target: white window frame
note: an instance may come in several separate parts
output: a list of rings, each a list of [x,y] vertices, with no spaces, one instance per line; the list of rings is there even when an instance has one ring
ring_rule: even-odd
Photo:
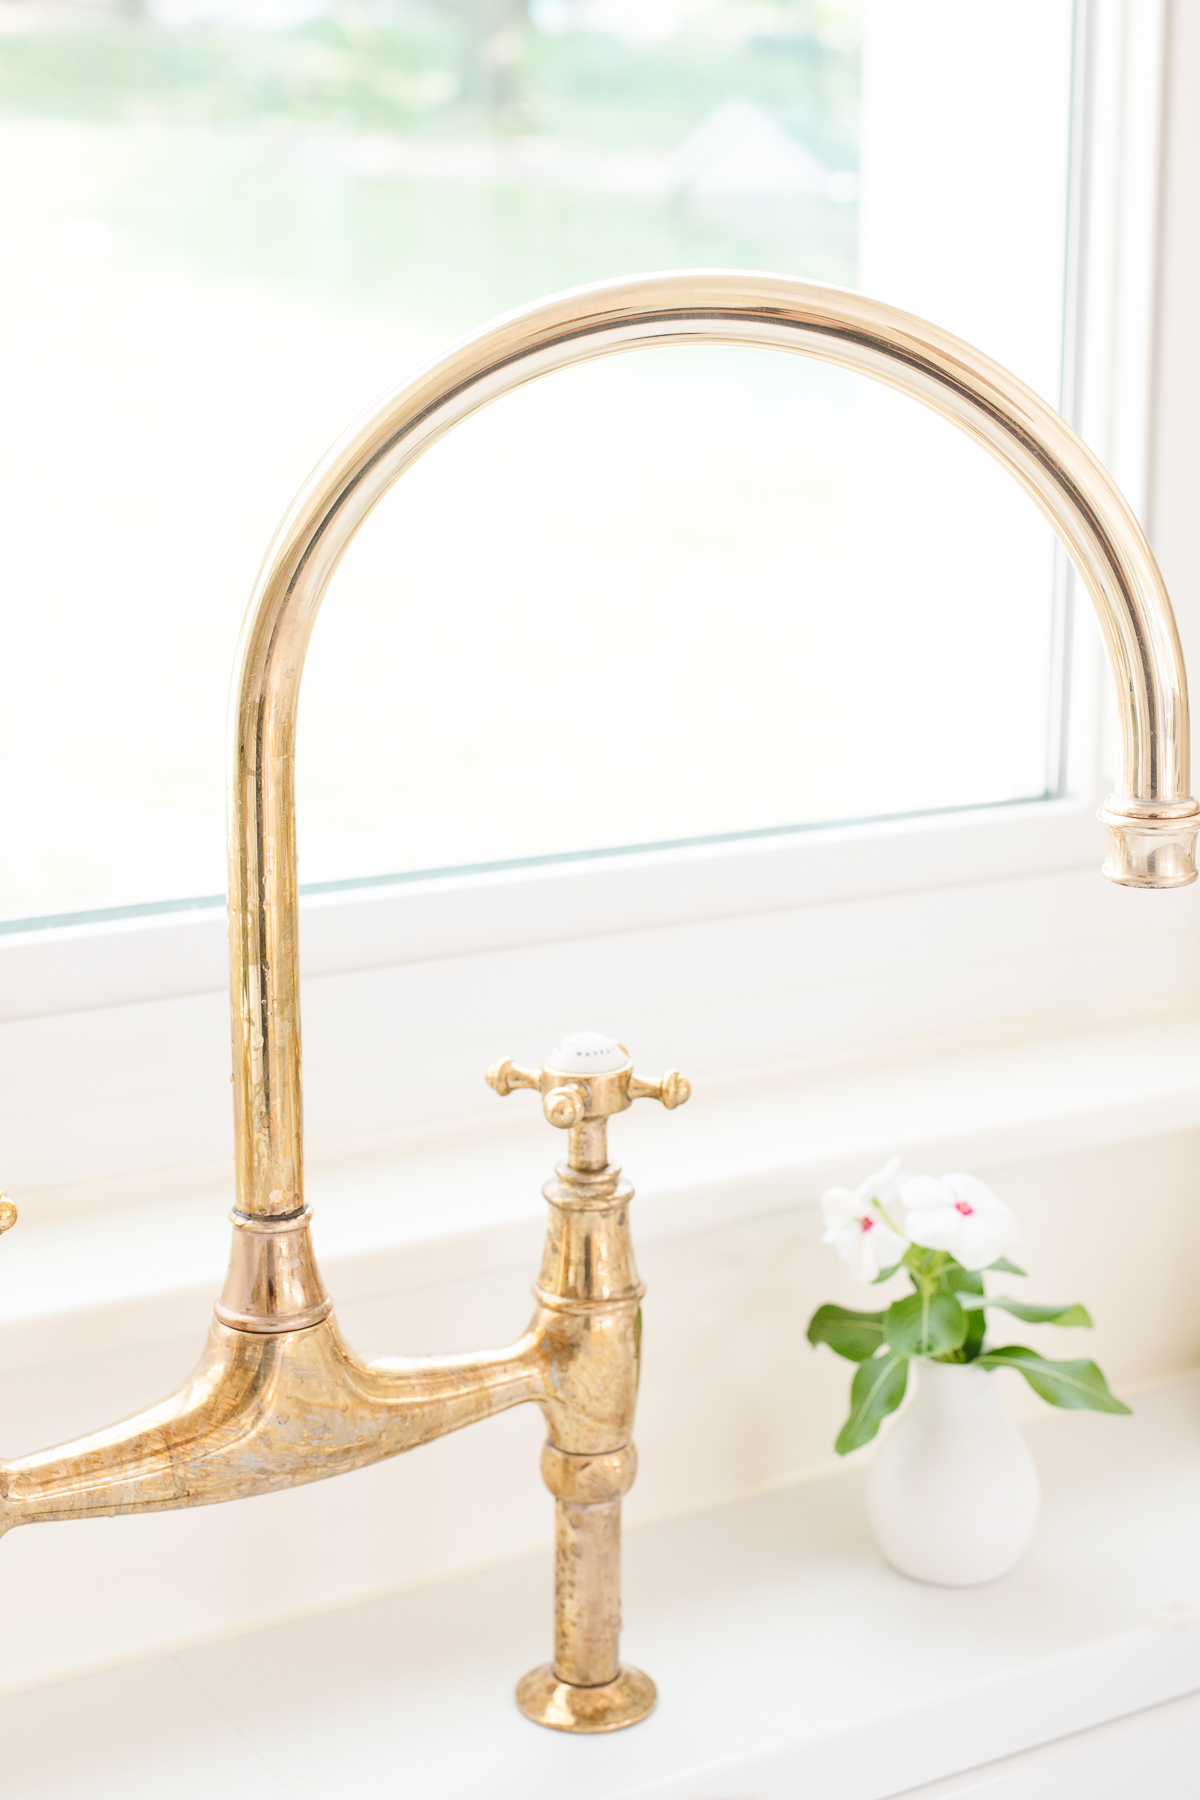
[[[474,874],[387,883],[307,897],[302,904],[306,1089],[310,1141],[375,1135],[482,1110],[481,1066],[502,1052],[533,1060],[559,1031],[587,1023],[620,1032],[647,1062],[690,1062],[691,1071],[730,1072],[966,1027],[986,1028],[1030,1012],[1151,1003],[1194,975],[1191,896],[1124,894],[1100,881],[1101,831],[1093,815],[1105,792],[1105,677],[1094,632],[1063,632],[1070,702],[1061,793],[1049,800]],[[0,934],[0,1056],[9,1113],[4,1176],[12,1191],[68,1186],[229,1154],[227,964],[223,910],[201,908]],[[1162,0],[1079,0],[1079,83],[1069,304],[1067,409],[1143,518],[1148,507],[1164,21]]]

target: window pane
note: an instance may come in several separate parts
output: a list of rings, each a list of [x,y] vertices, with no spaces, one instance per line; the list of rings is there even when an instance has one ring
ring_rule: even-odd
[[[984,454],[918,406],[849,375],[769,352],[674,347],[579,367],[523,389],[458,428],[405,476],[351,545],[314,633],[301,711],[297,777],[309,830],[353,832],[335,851],[308,842],[301,851],[304,880],[319,855],[357,875],[636,844],[1044,793],[1052,541],[1016,485]],[[928,486],[894,493],[892,471],[903,454],[924,465]],[[986,529],[991,553],[980,557],[974,536]]]
[[[801,0],[275,0],[151,0],[147,6],[6,1],[0,62],[0,310],[8,365],[0,403],[6,661],[0,775],[9,852],[0,875],[0,916],[12,918],[222,891],[224,718],[228,671],[245,598],[272,528],[310,466],[363,404],[454,334],[545,291],[647,267],[762,266],[868,288],[973,336],[1056,398],[1060,354],[1070,47],[1066,0],[973,8],[913,0],[867,6]],[[1047,784],[1053,572],[1050,537],[1011,482],[951,429],[887,392],[792,357],[678,348],[611,360],[537,383],[470,421],[407,475],[360,534],[329,594],[306,672],[299,748],[302,877],[320,882],[1040,795]]]

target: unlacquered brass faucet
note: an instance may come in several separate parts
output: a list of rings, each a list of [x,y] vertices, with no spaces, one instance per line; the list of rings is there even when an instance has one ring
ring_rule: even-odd
[[[620,1510],[637,1468],[632,1433],[638,1378],[640,1284],[628,1224],[633,1189],[607,1157],[607,1119],[645,1097],[673,1108],[688,1100],[689,1084],[674,1070],[656,1082],[637,1077],[625,1049],[608,1039],[586,1031],[565,1039],[538,1072],[499,1062],[487,1074],[499,1094],[524,1086],[541,1090],[546,1120],[568,1132],[568,1155],[544,1189],[550,1217],[532,1320],[522,1338],[502,1349],[474,1354],[361,1361],[342,1340],[311,1252],[308,1209],[267,1223],[235,1211],[232,1258],[202,1359],[183,1386],[165,1400],[122,1424],[4,1465],[3,1526],[194,1506],[262,1493],[358,1469],[528,1400],[540,1404],[549,1430],[541,1470],[556,1501],[556,1624],[553,1662],[526,1675],[517,1690],[521,1710],[540,1723],[571,1731],[602,1731],[634,1723],[655,1705],[654,1683],[618,1659]]]
[[[1109,843],[1105,874],[1125,886],[1174,887],[1193,881],[1200,808],[1189,795],[1187,684],[1172,610],[1146,539],[1110,477],[1066,423],[1004,368],[936,327],[853,293],[782,277],[718,270],[653,275],[575,290],[503,317],[424,367],[353,426],[306,483],[271,544],[240,637],[230,713],[229,896],[237,1194],[230,1268],[200,1365],[175,1394],[127,1422],[0,1466],[0,1526],[200,1505],[316,1480],[388,1457],[524,1400],[540,1404],[549,1429],[542,1470],[557,1503],[555,1659],[520,1682],[517,1699],[529,1718],[566,1731],[604,1731],[636,1722],[654,1705],[653,1683],[618,1661],[619,1505],[633,1478],[640,1293],[627,1220],[631,1190],[607,1159],[607,1119],[641,1096],[678,1106],[689,1090],[678,1073],[643,1081],[622,1047],[589,1033],[565,1040],[537,1072],[498,1062],[487,1077],[497,1092],[536,1087],[549,1122],[569,1132],[569,1154],[545,1189],[551,1216],[531,1326],[511,1347],[481,1354],[361,1362],[340,1338],[313,1255],[303,1181],[294,746],[300,682],[311,627],[338,561],[371,509],[415,458],[462,419],[525,381],[592,357],[646,346],[721,341],[805,354],[876,378],[929,405],[991,451],[1037,502],[1066,546],[1099,618],[1120,714],[1118,790],[1100,812]],[[12,1203],[0,1202],[0,1232],[14,1221]]]

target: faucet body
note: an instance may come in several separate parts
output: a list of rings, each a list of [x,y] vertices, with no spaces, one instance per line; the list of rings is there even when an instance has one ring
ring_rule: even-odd
[[[125,1422],[6,1464],[5,1525],[164,1510],[244,1497],[339,1474],[402,1451],[542,1393],[541,1336],[532,1330],[507,1350],[453,1358],[358,1361],[330,1317],[315,1326],[267,1334],[235,1330],[214,1319],[199,1364],[175,1393]]]
[[[536,1721],[569,1731],[615,1730],[646,1715],[657,1697],[649,1677],[619,1663],[620,1506],[637,1470],[632,1434],[638,1384],[641,1287],[628,1220],[634,1190],[607,1158],[607,1118],[643,1096],[681,1105],[691,1090],[675,1070],[658,1082],[641,1080],[621,1047],[585,1033],[608,1066],[585,1079],[553,1055],[542,1072],[519,1070],[506,1060],[488,1073],[499,1093],[530,1086],[544,1092],[547,1118],[569,1131],[569,1155],[543,1189],[550,1213],[532,1320],[524,1334],[508,1347],[476,1353],[363,1361],[342,1340],[311,1253],[308,1212],[268,1231],[236,1215],[230,1268],[201,1359],[179,1390],[126,1421],[0,1466],[0,1532],[17,1525],[199,1506],[315,1481],[380,1461],[525,1401],[540,1404],[548,1428],[541,1472],[556,1501],[556,1618],[554,1659],[521,1682],[517,1702]]]
[[[628,1228],[632,1190],[607,1159],[606,1120],[641,1096],[681,1104],[688,1087],[677,1074],[643,1082],[619,1046],[561,1047],[538,1072],[499,1063],[488,1075],[495,1089],[538,1088],[548,1120],[569,1133],[569,1155],[545,1190],[551,1216],[530,1326],[510,1347],[476,1354],[363,1362],[341,1340],[312,1250],[303,1178],[294,749],[300,681],[311,629],[333,572],[360,524],[405,469],[455,424],[521,383],[594,356],[671,343],[728,342],[805,354],[887,382],[950,419],[1000,460],[1050,518],[1097,610],[1121,719],[1118,791],[1103,808],[1110,878],[1130,886],[1173,887],[1195,880],[1194,848],[1200,809],[1188,793],[1188,706],[1182,656],[1169,601],[1142,530],[1105,471],[1060,416],[996,363],[936,327],[856,294],[787,278],[721,270],[661,274],[571,291],[504,317],[424,367],[353,426],[311,477],[281,525],[264,561],[239,644],[230,709],[229,898],[237,1196],[229,1271],[200,1364],[174,1395],[119,1425],[0,1465],[0,1526],[208,1504],[323,1478],[393,1455],[523,1401],[538,1403],[548,1424],[542,1471],[557,1503],[555,1660],[522,1681],[517,1700],[531,1719],[568,1731],[610,1730],[642,1718],[655,1701],[652,1682],[618,1662],[620,1504],[636,1470],[633,1446],[641,1292]]]

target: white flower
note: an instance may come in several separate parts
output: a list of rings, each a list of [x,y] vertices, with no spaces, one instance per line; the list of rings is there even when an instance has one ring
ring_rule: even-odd
[[[1022,1234],[1014,1213],[984,1183],[967,1173],[952,1173],[940,1178],[921,1176],[904,1181],[899,1198],[905,1210],[904,1227],[913,1241],[922,1247],[949,1252],[964,1268],[975,1271],[987,1267],[1019,1241]]]
[[[892,1268],[901,1261],[909,1243],[893,1229],[883,1209],[898,1198],[901,1186],[898,1157],[893,1157],[885,1166],[852,1191],[845,1188],[832,1188],[821,1197],[826,1226],[822,1241],[835,1247],[838,1255],[847,1262],[854,1279],[869,1284],[884,1270]]]

